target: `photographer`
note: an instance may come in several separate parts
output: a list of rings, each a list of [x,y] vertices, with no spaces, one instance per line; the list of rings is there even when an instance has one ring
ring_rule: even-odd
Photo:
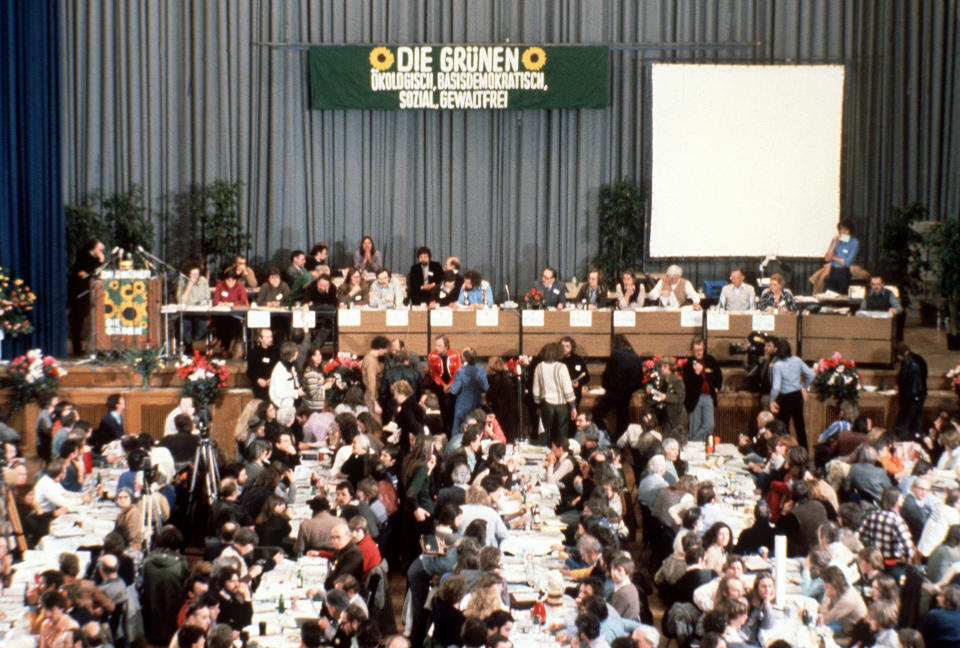
[[[166,436],[157,444],[169,451],[176,465],[182,465],[193,462],[199,442],[199,437],[195,435],[196,429],[194,419],[186,413],[174,416],[174,423],[176,434]]]

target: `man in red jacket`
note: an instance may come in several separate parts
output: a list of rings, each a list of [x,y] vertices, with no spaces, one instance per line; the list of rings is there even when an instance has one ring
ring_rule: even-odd
[[[428,386],[438,397],[444,429],[447,433],[451,432],[453,421],[455,397],[449,390],[454,380],[456,373],[461,368],[461,359],[457,352],[449,348],[449,340],[447,336],[441,335],[435,339],[434,351],[431,351],[428,357],[428,364],[430,380]]]

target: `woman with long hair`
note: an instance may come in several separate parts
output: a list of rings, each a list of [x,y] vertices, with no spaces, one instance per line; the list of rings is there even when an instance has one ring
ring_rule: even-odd
[[[498,356],[488,359],[487,370],[488,388],[486,394],[487,403],[493,412],[504,433],[508,444],[512,444],[517,439],[519,419],[517,386],[509,375],[504,360]]]
[[[403,458],[400,475],[400,491],[402,495],[402,509],[407,530],[405,534],[406,548],[405,556],[414,556],[418,555],[420,536],[432,533],[433,525],[432,518],[434,507],[434,502],[430,489],[430,475],[436,465],[436,458],[433,453],[433,443],[431,437],[421,434],[417,438],[410,452]]]
[[[291,535],[292,527],[286,501],[277,495],[273,494],[267,496],[262,505],[259,513],[255,519],[255,524],[260,546],[281,547],[289,556],[293,548],[293,539]]]
[[[314,411],[322,411],[325,406],[325,390],[329,385],[325,384],[325,380],[323,372],[323,359],[321,349],[313,347],[308,350],[303,370],[303,385],[305,393],[301,403]]]
[[[562,347],[557,341],[546,345],[541,352],[541,361],[534,370],[532,393],[540,413],[540,420],[549,442],[568,438],[569,422],[576,418],[575,394],[568,370],[562,361],[563,356]]]
[[[367,287],[361,272],[355,269],[350,269],[344,281],[338,290],[338,299],[341,308],[345,308],[353,306],[359,306],[366,303],[366,293]]]
[[[480,577],[470,591],[468,600],[464,608],[463,613],[466,618],[474,617],[481,619],[485,619],[495,612],[503,610],[504,606],[502,598],[504,588],[503,579],[495,574],[489,573]]]
[[[374,242],[370,236],[366,235],[362,238],[358,249],[354,252],[354,262],[353,267],[361,272],[376,273],[383,267],[381,252],[375,248]]]
[[[750,607],[749,615],[741,630],[748,639],[749,643],[759,645],[758,634],[761,629],[768,629],[772,627],[777,618],[777,614],[774,608],[775,602],[775,583],[771,572],[767,571],[758,574],[748,599]]]
[[[704,563],[706,567],[719,573],[723,572],[726,557],[732,541],[732,533],[730,528],[725,522],[715,522],[703,535],[702,543],[705,550]]]

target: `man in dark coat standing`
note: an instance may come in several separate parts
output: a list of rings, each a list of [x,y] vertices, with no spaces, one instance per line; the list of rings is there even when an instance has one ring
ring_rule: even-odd
[[[895,354],[901,365],[898,377],[899,409],[894,424],[894,431],[902,440],[918,439],[922,421],[922,412],[927,393],[927,364],[922,357],[911,351],[910,347],[905,342],[898,342],[895,347]]]
[[[636,354],[627,338],[621,334],[616,334],[613,339],[613,347],[602,377],[602,385],[605,391],[604,395],[593,409],[593,419],[596,424],[603,425],[607,413],[612,409],[616,411],[616,425],[610,432],[611,439],[615,442],[627,427],[629,402],[634,392],[642,387],[643,373],[643,364],[641,358]]]

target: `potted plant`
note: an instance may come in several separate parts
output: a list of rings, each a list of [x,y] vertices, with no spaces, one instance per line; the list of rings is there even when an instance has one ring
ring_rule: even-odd
[[[949,349],[955,350],[960,349],[960,335],[958,335],[958,315],[960,315],[960,220],[954,215],[937,224],[930,232],[929,239],[932,250],[931,259],[936,278],[936,290],[943,302],[943,306],[949,317],[949,326],[947,334],[947,344]]]
[[[593,260],[594,267],[599,268],[610,285],[615,285],[621,271],[635,265],[642,255],[644,238],[644,215],[642,194],[639,187],[632,181],[626,179],[614,184],[601,186],[598,194],[599,252]]]
[[[132,373],[138,374],[141,378],[142,382],[142,388],[147,389],[150,385],[150,377],[157,369],[163,366],[160,356],[163,350],[162,346],[157,345],[152,340],[144,349],[134,348],[127,349],[122,352],[122,357],[129,367]]]
[[[924,258],[924,237],[915,226],[928,220],[930,215],[927,207],[919,203],[913,203],[907,206],[893,208],[890,218],[881,226],[880,245],[881,271],[886,281],[896,282],[900,291],[900,301],[905,309],[910,305],[911,296],[918,293],[922,285],[921,276],[927,264]]]

